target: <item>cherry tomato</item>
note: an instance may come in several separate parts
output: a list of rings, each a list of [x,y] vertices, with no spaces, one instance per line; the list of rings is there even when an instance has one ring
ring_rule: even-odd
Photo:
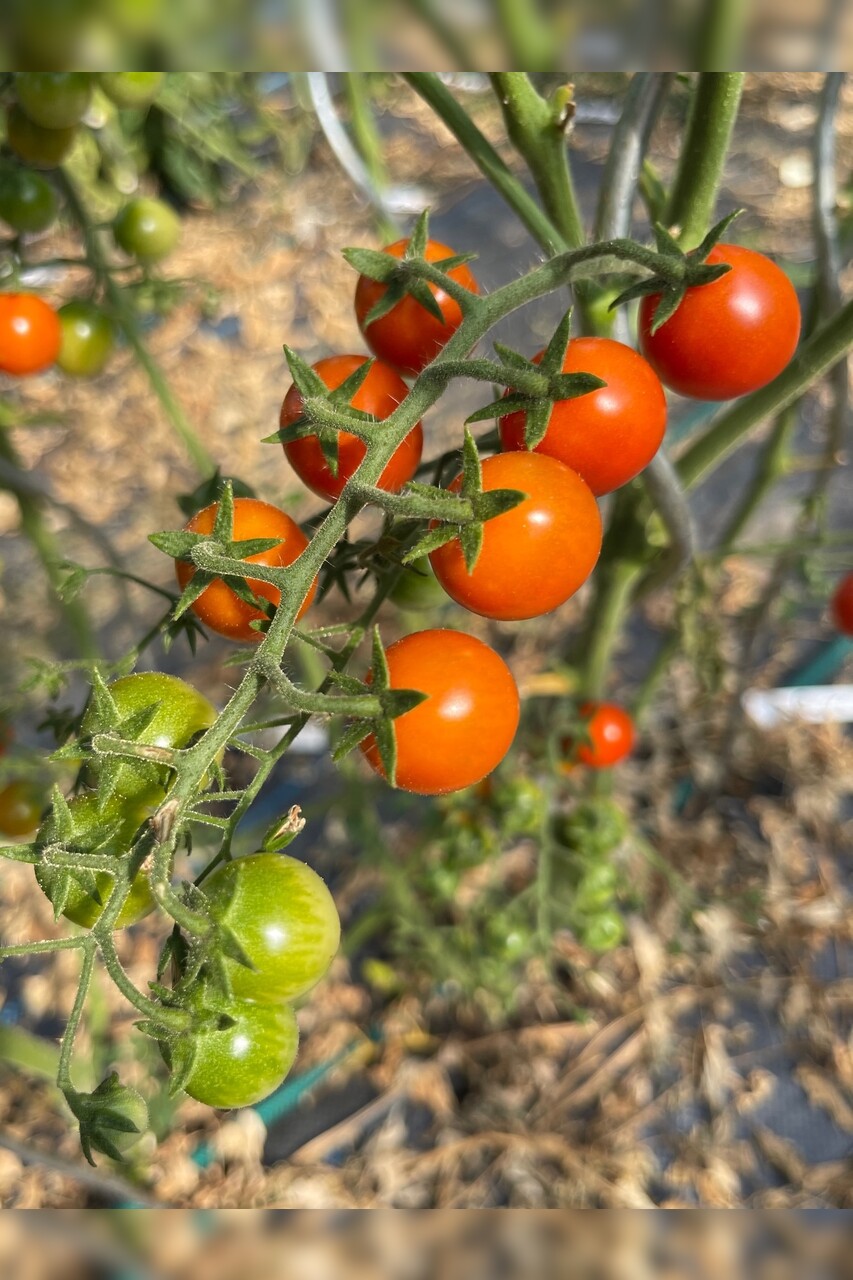
[[[636,732],[632,717],[625,709],[616,704],[604,702],[586,702],[579,707],[579,714],[585,721],[585,731],[589,741],[579,744],[574,752],[574,759],[592,768],[607,768],[617,763],[631,753],[635,744]]]
[[[164,73],[155,71],[141,71],[139,72],[113,72],[101,73],[99,80],[101,88],[115,105],[125,108],[136,108],[146,106],[156,98],[164,79]]]
[[[355,310],[359,326],[372,351],[380,358],[404,374],[415,376],[436,357],[462,322],[462,313],[458,303],[437,286],[428,286],[438,302],[443,318],[442,324],[408,293],[383,317],[366,325],[366,317],[386,291],[386,285],[361,274],[356,287]],[[466,264],[460,264],[448,273],[451,278],[473,293],[479,293],[478,284]],[[429,240],[424,255],[427,261],[434,262],[454,256],[454,250],[440,242]],[[402,258],[409,241],[402,239],[386,247],[384,252],[396,258]]]
[[[89,1145],[94,1149],[111,1156],[114,1151],[123,1154],[132,1149],[149,1129],[149,1113],[145,1100],[138,1091],[128,1086],[122,1086],[104,1103],[110,1111],[101,1125],[90,1126],[87,1130]],[[123,1118],[135,1127],[127,1130],[113,1127],[109,1122],[112,1115]]]
[[[8,109],[6,123],[6,135],[9,146],[25,163],[41,168],[51,168],[60,164],[69,152],[76,136],[76,127],[60,128],[45,128],[35,123],[15,104]]]
[[[294,1011],[289,1005],[272,1005],[236,1000],[227,1007],[227,1014],[235,1021],[223,1030],[206,1028],[194,1034],[194,1056],[192,1068],[183,1087],[191,1097],[209,1106],[228,1109],[254,1105],[270,1094],[280,1085],[292,1066],[298,1049],[298,1028]]]
[[[26,376],[40,372],[50,367],[58,357],[61,340],[61,328],[57,313],[39,295],[20,293],[0,293],[0,372],[20,376]]]
[[[338,471],[333,474],[323,454],[318,438],[312,434],[284,445],[286,456],[301,480],[316,494],[331,501],[336,500],[366,454],[367,445],[349,432],[340,432],[338,436]],[[408,388],[395,371],[377,360],[350,404],[380,420],[387,418],[408,394]],[[423,443],[422,427],[418,422],[396,450],[379,479],[378,486],[389,491],[397,491],[414,476],[420,461]],[[312,368],[330,389],[335,389],[367,361],[365,356],[339,355],[319,360]],[[302,415],[303,397],[292,384],[284,399],[280,413],[280,427],[286,427]]]
[[[517,728],[520,710],[518,692],[512,674],[497,653],[475,637],[449,629],[433,629],[410,634],[390,646],[386,652],[391,688],[415,690],[429,695],[425,700],[393,722],[397,747],[396,786],[420,794],[447,794],[478,782],[497,766],[510,748]],[[374,735],[370,734],[360,746],[372,769],[384,776]]]
[[[91,99],[91,77],[85,72],[32,71],[15,73],[15,91],[19,105],[33,123],[47,129],[66,129],[77,125],[87,110]]]
[[[586,483],[573,471],[551,457],[529,453],[509,453],[486,458],[482,465],[483,491],[518,490],[528,495],[517,507],[484,523],[482,549],[474,568],[469,574],[458,537],[432,552],[429,558],[439,582],[453,599],[471,611],[494,619],[517,620],[546,614],[565,602],[587,580],[598,558],[602,541],[602,524],[596,500]],[[463,480],[459,475],[450,486],[451,491],[459,491]]]
[[[832,598],[831,611],[833,619],[838,630],[847,635],[853,635],[853,572],[846,575],[838,584]]]
[[[53,223],[57,215],[57,201],[53,188],[44,177],[29,170],[16,167],[0,172],[0,218],[18,233],[36,233],[44,230]]]
[[[617,910],[605,909],[597,912],[589,917],[581,927],[580,938],[583,945],[591,950],[605,952],[613,949],[621,943],[625,935],[625,926],[623,918]]]
[[[269,550],[248,557],[246,562],[281,567],[293,563],[308,544],[308,540],[297,524],[285,513],[275,506],[253,498],[234,498],[233,541],[241,541],[277,537],[282,541]],[[221,579],[215,579],[192,605],[193,611],[211,629],[229,638],[246,642],[259,642],[263,637],[263,633],[250,627],[250,622],[267,617],[263,612],[244,601]],[[219,503],[213,503],[196,514],[184,527],[189,531],[202,534],[211,533]],[[254,594],[278,605],[280,601],[280,591],[270,583],[248,578],[248,585]],[[190,563],[178,560],[176,564],[177,579],[182,590],[196,571]],[[301,618],[312,602],[316,591],[316,578],[296,615]]]
[[[131,846],[144,816],[141,810],[114,796],[99,809],[97,796],[92,793],[82,793],[67,801],[72,823],[72,837],[64,843],[71,852],[112,854],[118,858],[127,853]],[[95,893],[90,892],[81,884],[74,884],[62,912],[68,919],[85,928],[91,928],[99,918],[113,888],[114,877],[106,872],[96,872],[95,877]],[[115,922],[114,929],[126,928],[151,912],[156,904],[146,876],[141,870],[135,877],[129,894]],[[53,888],[57,875],[56,869],[35,865],[35,876],[40,886],[52,902],[55,897]],[[43,846],[59,839],[56,818],[51,813],[40,828],[40,839]],[[108,846],[102,845],[103,834],[116,824],[120,824]]]
[[[290,856],[273,853],[258,853],[223,864],[202,884],[214,919],[229,928],[254,967],[250,969],[234,961],[225,960],[234,996],[267,1004],[294,999],[311,989],[324,976],[339,947],[340,923],[334,900],[322,879],[306,864]]]
[[[424,556],[404,567],[394,586],[389,593],[389,599],[401,609],[415,611],[430,610],[447,602],[446,592],[437,581],[428,557]]]
[[[661,445],[666,425],[666,401],[661,383],[651,366],[631,348],[609,338],[576,338],[569,342],[563,364],[564,373],[588,372],[601,378],[608,385],[578,397],[555,402],[545,436],[534,451],[554,457],[578,473],[598,497],[627,483],[647,466]],[[499,425],[503,450],[524,450],[525,412],[518,411],[501,418]],[[542,351],[533,358],[538,364]]]
[[[66,304],[58,312],[62,331],[60,351],[57,360],[58,367],[68,375],[81,377],[94,376],[103,369],[113,348],[114,340],[114,328],[109,318],[94,304],[79,298]]]
[[[142,744],[167,748],[185,748],[198,735],[215,722],[217,712],[211,703],[193,687],[179,678],[158,672],[132,674],[114,681],[109,687],[121,721],[156,706],[153,717],[135,739]],[[115,780],[115,794],[139,806],[155,807],[163,800],[172,772],[166,767],[153,762],[129,760],[122,763]],[[95,708],[91,703],[82,720],[83,735],[95,733]]]
[[[6,784],[0,791],[0,834],[15,837],[22,837],[36,831],[44,804],[44,795],[40,788],[28,780],[19,779]]]
[[[113,225],[113,232],[116,242],[120,248],[143,263],[154,263],[168,256],[177,245],[181,231],[180,218],[169,205],[160,200],[146,197],[138,197],[129,201],[115,218]]]
[[[735,398],[761,388],[782,372],[795,352],[802,323],[796,291],[785,273],[766,256],[744,247],[718,244],[708,255],[707,263],[730,263],[732,270],[712,283],[690,288],[674,315],[652,335],[651,328],[658,295],[642,298],[639,316],[640,348],[666,385],[683,396],[720,401]]]
[[[578,883],[573,898],[573,907],[580,913],[592,913],[608,906],[614,899],[618,885],[618,875],[612,863],[602,862],[592,865],[585,870]]]

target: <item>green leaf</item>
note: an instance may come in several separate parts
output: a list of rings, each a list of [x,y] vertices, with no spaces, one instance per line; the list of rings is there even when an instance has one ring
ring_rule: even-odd
[[[444,259],[436,260],[432,265],[437,269],[446,274],[454,269],[471,261],[475,260],[480,256],[475,252],[464,252],[466,253],[455,254]]]
[[[259,538],[235,541],[227,545],[228,554],[235,558],[244,560],[254,555],[262,553],[281,545],[282,538]]]
[[[406,295],[407,290],[404,282],[399,275],[399,265],[395,266],[395,274],[385,290],[377,300],[365,317],[364,324],[365,329],[392,311]]]
[[[355,247],[347,247],[342,250],[342,255],[349,265],[364,276],[382,283],[387,283],[399,269],[399,261],[390,255],[382,251],[372,249]]]
[[[169,1088],[169,1096],[174,1097],[183,1090],[191,1076],[196,1059],[198,1039],[196,1035],[188,1034],[169,1042],[168,1052],[170,1073]]]
[[[172,613],[172,619],[179,620],[212,583],[217,580],[215,575],[204,570],[196,569],[186,586]]]

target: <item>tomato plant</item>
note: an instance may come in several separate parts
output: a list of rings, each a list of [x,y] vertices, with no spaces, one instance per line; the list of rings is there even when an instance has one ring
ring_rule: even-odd
[[[563,364],[563,373],[587,372],[601,378],[608,385],[575,398],[555,402],[545,435],[534,451],[556,458],[581,476],[596,495],[606,494],[628,482],[646,467],[660,447],[666,427],[666,401],[659,378],[646,360],[626,345],[607,338],[576,338],[569,342]],[[500,419],[501,446],[506,450],[525,450],[526,413],[518,410]],[[534,359],[537,364],[542,358],[542,351]]]
[[[286,443],[283,447],[288,460],[304,484],[318,495],[330,501],[337,499],[367,452],[366,444],[351,433],[337,432],[337,472],[333,473],[316,435],[308,435]],[[374,361],[363,383],[350,401],[351,406],[379,420],[387,418],[407,395],[408,387],[394,370],[380,361]],[[378,482],[379,487],[396,492],[414,476],[421,458],[423,439],[422,424],[417,423],[387,464]],[[336,355],[319,361],[311,367],[331,390],[336,389],[367,361],[366,357],[355,355]],[[303,400],[297,387],[292,384],[285,396],[280,413],[280,427],[286,428],[302,416]]]
[[[603,531],[598,506],[591,491],[579,475],[551,457],[527,453],[509,453],[486,458],[482,465],[483,491],[516,490],[526,494],[524,502],[484,523],[482,548],[472,572],[468,572],[458,537],[432,552],[430,558],[437,580],[454,600],[471,611],[494,619],[519,620],[546,614],[565,602],[586,581],[599,556]],[[458,492],[463,480],[460,474],[449,488]]]
[[[26,163],[39,168],[53,168],[60,164],[68,154],[75,139],[77,131],[75,126],[64,128],[45,128],[33,122],[16,103],[7,110],[6,123],[6,139],[12,151]]]
[[[393,721],[397,750],[396,783],[400,788],[421,794],[444,794],[477,783],[498,765],[512,744],[519,718],[519,695],[511,672],[497,653],[475,637],[445,628],[415,632],[390,645],[386,654],[391,688],[415,690],[427,694],[426,700]],[[384,776],[374,735],[370,733],[360,748],[373,769]]]
[[[0,218],[18,233],[35,233],[43,231],[53,223],[57,215],[57,199],[51,184],[41,175],[19,166],[0,169]]]
[[[44,794],[38,786],[28,780],[18,779],[6,784],[0,791],[0,833],[13,837],[20,837],[28,835],[36,830],[45,801]]]
[[[834,592],[831,602],[831,611],[834,622],[839,631],[845,634],[853,636],[853,571],[841,579]]]
[[[226,961],[231,986],[235,997],[267,1003],[291,1000],[307,992],[323,977],[336,953],[340,939],[340,923],[334,900],[322,879],[302,861],[278,853],[258,853],[220,865],[202,886],[209,900],[211,916],[230,931],[254,968],[250,969],[234,961]]]
[[[0,293],[0,372],[20,376],[28,376],[49,368],[57,359],[61,343],[61,328],[59,318],[53,308],[38,295],[26,293]]]
[[[94,304],[82,298],[68,302],[60,308],[58,314],[61,327],[61,343],[57,361],[59,368],[68,375],[80,377],[95,376],[103,369],[112,351],[114,343],[114,328],[110,319]]]
[[[103,91],[117,106],[125,108],[137,108],[146,106],[155,99],[162,85],[165,73],[154,71],[125,72],[102,72],[98,78],[98,83]]]
[[[15,92],[20,106],[32,122],[46,129],[65,129],[77,125],[87,110],[91,99],[91,77],[87,72],[42,72],[18,72],[15,76]]]
[[[129,201],[113,221],[113,232],[117,245],[128,254],[144,264],[153,264],[167,257],[177,245],[181,232],[180,218],[169,205],[158,199],[147,197],[138,197]]]
[[[308,544],[308,540],[300,528],[287,514],[271,504],[252,498],[236,498],[234,502],[233,537],[235,542],[279,537],[280,542],[271,549],[246,557],[246,563],[282,567],[293,563]],[[242,599],[221,579],[215,579],[192,604],[193,611],[209,628],[229,638],[246,642],[259,642],[264,634],[250,625],[253,621],[265,619],[267,615],[260,609]],[[213,503],[192,517],[185,527],[188,532],[207,534],[212,533],[219,504]],[[248,586],[255,595],[277,606],[280,600],[280,591],[274,585],[257,579],[247,578]],[[178,582],[182,590],[194,574],[194,567],[186,561],[176,560],[175,565]],[[303,601],[297,616],[302,617],[313,600],[316,590],[316,579]]]
[[[428,611],[446,602],[447,597],[444,590],[437,580],[428,557],[424,556],[404,567],[389,594],[389,599],[401,609],[415,611]]]
[[[171,1046],[162,1046],[167,1062],[182,1060],[185,1054],[191,1055],[192,1064],[183,1086],[188,1095],[209,1106],[227,1109],[245,1107],[258,1103],[280,1085],[292,1066],[298,1049],[298,1028],[294,1011],[289,1005],[273,1005],[233,999],[224,1011],[229,1023],[222,1027],[204,1026],[194,1031],[183,1041]]]
[[[650,330],[659,295],[652,294],[641,300],[639,320],[640,349],[666,385],[681,395],[700,399],[727,400],[755,391],[774,379],[789,363],[798,343],[801,324],[800,310],[796,292],[786,274],[764,254],[732,244],[717,244],[708,255],[708,264],[727,263],[732,270],[713,282],[689,288],[674,314],[654,333]]]
[[[588,742],[579,742],[574,747],[569,743],[570,759],[596,769],[611,767],[631,753],[635,744],[636,732],[632,717],[625,709],[614,703],[587,701],[578,708]]]
[[[379,319],[367,324],[367,316],[385,294],[387,285],[361,274],[356,287],[355,310],[359,326],[372,351],[381,359],[404,374],[415,376],[435,358],[462,322],[462,313],[458,303],[439,287],[432,284],[428,285],[442,314],[441,322],[408,293],[395,306]],[[452,268],[447,275],[473,293],[479,292],[477,281],[465,263]],[[436,262],[453,257],[454,250],[440,242],[428,240],[424,256],[428,262]],[[386,246],[384,252],[395,258],[402,258],[409,242],[403,239]]]

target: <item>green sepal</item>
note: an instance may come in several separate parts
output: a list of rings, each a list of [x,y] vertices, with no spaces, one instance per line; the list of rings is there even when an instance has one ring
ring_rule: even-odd
[[[169,1066],[170,1076],[168,1092],[171,1098],[182,1092],[192,1073],[197,1054],[197,1036],[190,1034],[178,1038],[172,1041],[164,1043],[161,1048]]]
[[[157,549],[171,558],[179,560],[191,561],[191,551],[199,542],[211,540],[211,535],[205,535],[183,530],[178,531],[169,530],[152,533],[148,535],[148,539]]]
[[[399,262],[392,259],[395,263],[395,275],[390,281],[383,294],[379,297],[365,317],[364,324],[365,329],[391,312],[406,295],[407,291],[405,283],[399,275]]]
[[[526,357],[500,342],[496,341],[493,344],[493,348],[503,365],[510,369],[515,368],[520,369],[535,368],[535,364]]]
[[[653,227],[657,250],[661,255],[682,260],[685,255],[677,240],[667,228],[661,223],[655,223]]]
[[[338,763],[362,742],[371,730],[371,721],[359,720],[347,726],[341,733],[330,755],[334,763]]]
[[[366,691],[366,687],[364,683],[356,678],[344,672],[333,671],[328,674],[328,681],[336,687],[349,694],[356,695],[364,694]]]
[[[222,491],[226,484],[230,486],[235,496],[254,498],[256,494],[253,488],[238,478],[223,477],[218,467],[214,474],[203,482],[191,493],[177,496],[177,504],[182,513],[189,518],[219,499]]]
[[[303,399],[315,396],[327,396],[328,388],[319,375],[295,350],[285,344],[283,348],[285,356],[293,382]]]
[[[538,399],[530,403],[530,407],[526,410],[524,435],[525,447],[529,450],[535,449],[547,433],[553,406],[550,400]]]
[[[346,247],[340,252],[349,265],[362,275],[381,283],[387,283],[399,269],[399,260],[380,250],[357,247]]]
[[[424,258],[429,238],[429,209],[424,209],[418,217],[410,235],[404,254],[405,259]]]
[[[465,420],[466,426],[482,421],[491,420],[519,410],[526,410],[531,403],[531,398],[521,393],[513,393],[509,395],[502,395],[493,401],[468,415]]]
[[[670,287],[664,290],[654,312],[650,327],[651,334],[655,334],[674,314],[680,305],[686,293],[685,285],[678,287]]]
[[[551,380],[550,388],[553,400],[559,401],[577,398],[607,386],[606,381],[596,375],[584,372],[557,374]]]
[[[704,263],[708,255],[717,244],[733,222],[744,213],[744,209],[740,208],[734,211],[716,223],[708,232],[700,244],[686,254],[689,261]]]
[[[562,373],[567,349],[571,338],[572,316],[572,310],[570,307],[563,316],[549,342],[543,354],[538,366],[541,371],[547,374],[552,378]]]
[[[458,536],[458,526],[444,523],[428,531],[401,557],[401,563],[407,565],[439,548]]]
[[[170,935],[166,940],[161,950],[156,972],[157,978],[161,979],[169,967],[178,978],[184,973],[189,952],[189,947],[178,925],[175,924]]]
[[[653,276],[633,283],[624,290],[609,304],[608,311],[612,311],[618,307],[650,295],[661,293],[667,286],[665,281],[660,276]]]
[[[434,318],[443,325],[445,320],[442,310],[429,284],[425,281],[417,279],[409,279],[406,284],[406,290],[418,304],[426,310]]]
[[[423,702],[429,695],[417,690],[401,690],[393,689],[385,692],[380,697],[384,715],[390,720],[396,719],[412,710]]]
[[[476,514],[477,522],[484,523],[512,510],[526,500],[529,495],[519,490],[497,489],[479,494],[473,500]]]
[[[98,1151],[118,1161],[123,1161],[123,1153],[116,1141],[116,1135],[141,1134],[142,1130],[121,1110],[121,1104],[132,1096],[134,1100],[144,1101],[138,1092],[122,1084],[116,1072],[112,1072],[90,1094],[71,1090],[65,1093],[66,1102],[79,1123],[81,1146],[85,1157],[90,1164],[94,1165],[93,1150]]]

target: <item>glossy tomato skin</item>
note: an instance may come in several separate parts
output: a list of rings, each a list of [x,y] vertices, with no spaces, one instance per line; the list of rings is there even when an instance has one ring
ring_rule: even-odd
[[[436,357],[462,322],[462,313],[458,303],[434,285],[429,286],[442,312],[443,322],[439,321],[408,294],[384,316],[370,324],[366,324],[366,317],[385,292],[386,285],[361,274],[356,287],[355,310],[360,329],[372,351],[381,359],[405,375],[415,376]],[[473,293],[479,293],[477,281],[465,263],[448,272],[451,278]],[[427,261],[436,262],[453,256],[455,251],[442,243],[431,240],[427,242],[425,256]],[[386,247],[384,252],[396,258],[403,258],[408,242],[404,238]]]
[[[115,796],[99,809],[97,798],[93,793],[81,793],[68,801],[73,833],[66,847],[81,853],[113,854],[118,858],[130,849],[144,816],[141,810]],[[114,878],[106,872],[96,872],[96,893],[92,894],[81,885],[73,887],[67,898],[62,914],[83,928],[91,928],[101,915],[114,883]],[[122,929],[138,921],[151,912],[156,904],[146,876],[141,870],[135,877],[129,894],[115,922],[114,929]],[[46,845],[57,839],[56,819],[50,814],[40,829],[41,842]],[[50,874],[36,864],[35,873],[37,881],[48,897],[52,898]],[[118,828],[108,847],[102,846],[99,834],[117,824]]]
[[[580,716],[585,720],[585,731],[589,741],[578,745],[576,753],[577,761],[592,768],[608,768],[619,762],[631,753],[635,744],[636,732],[633,720],[629,713],[617,704],[602,702],[586,702],[579,707]]]
[[[563,373],[589,372],[601,378],[607,386],[572,399],[555,402],[546,434],[534,451],[557,459],[581,475],[595,495],[601,496],[625,484],[645,468],[661,446],[666,426],[666,399],[659,378],[646,360],[631,348],[610,338],[576,338],[569,342],[563,364]],[[524,450],[525,412],[517,411],[503,417],[499,424],[503,450]],[[537,364],[541,360],[542,352],[533,357]]]
[[[728,263],[732,270],[712,283],[690,288],[674,315],[652,335],[651,326],[659,294],[642,299],[639,314],[640,348],[666,385],[685,397],[721,401],[735,398],[761,388],[782,372],[795,352],[802,322],[796,291],[785,273],[765,255],[737,245],[718,245],[708,254],[707,263]]]
[[[455,601],[471,611],[493,619],[518,620],[546,614],[568,600],[588,578],[598,558],[602,540],[602,526],[597,502],[587,484],[573,471],[552,457],[533,453],[508,453],[486,458],[482,464],[483,490],[515,489],[528,495],[519,506],[484,523],[482,550],[471,574],[467,569],[458,537],[431,553],[430,560],[438,581]],[[461,488],[461,475],[449,486],[454,493]]]
[[[419,705],[394,721],[397,749],[396,785],[404,790],[427,795],[445,794],[472,785],[488,775],[506,755],[516,733],[520,710],[518,692],[510,670],[496,652],[475,637],[449,629],[433,629],[410,634],[388,647],[387,654],[391,688],[416,690],[429,695]],[[385,776],[373,734],[361,743],[361,750],[375,772]]]
[[[28,376],[44,371],[54,363],[59,353],[61,342],[61,326],[56,312],[39,295],[24,293],[0,293],[0,372],[20,376]]]
[[[165,673],[144,672],[125,676],[108,686],[122,721],[155,705],[156,710],[146,727],[135,740],[143,744],[167,748],[185,748],[193,738],[211,726],[216,718],[216,710],[206,698],[185,681]],[[115,795],[139,806],[157,807],[164,797],[172,776],[169,768],[145,761],[128,761],[121,765],[115,783]],[[91,734],[95,729],[94,708],[90,706],[82,720],[82,734]]]
[[[265,1003],[276,1003],[295,999],[311,989],[326,973],[339,947],[340,923],[334,900],[322,879],[305,863],[283,854],[259,853],[224,863],[201,885],[209,900],[212,917],[229,928],[255,969],[250,969],[229,959],[225,960],[235,997]]]
[[[60,164],[68,154],[76,136],[76,127],[60,128],[44,128],[31,120],[15,103],[7,111],[6,128],[7,142],[16,155],[26,163],[39,168],[53,168]]]
[[[838,584],[832,598],[831,611],[834,622],[839,631],[847,635],[853,636],[853,572],[846,575]]]
[[[366,444],[347,431],[338,434],[338,471],[333,474],[323,454],[318,438],[312,435],[284,444],[284,451],[291,465],[305,485],[321,497],[330,501],[336,500],[366,454]],[[408,395],[408,387],[394,370],[380,361],[376,361],[352,401],[351,406],[381,420],[387,418]],[[418,422],[390,459],[378,482],[380,488],[395,492],[414,476],[421,458],[423,443],[422,425]],[[356,355],[339,355],[321,359],[312,368],[328,387],[334,390],[366,362],[367,357]],[[282,404],[279,420],[282,429],[297,420],[302,414],[303,399],[295,385],[291,385]]]
[[[53,188],[44,177],[30,170],[17,167],[0,173],[0,218],[18,233],[35,233],[43,231],[53,223],[57,215],[57,200]]]
[[[299,527],[287,514],[271,504],[252,498],[234,499],[233,541],[278,537],[282,540],[277,546],[247,558],[247,562],[282,567],[293,563],[308,544],[308,539]],[[262,611],[243,601],[222,579],[216,579],[193,603],[192,608],[201,621],[212,630],[234,640],[257,643],[264,635],[250,626],[251,622],[265,617]],[[189,531],[203,534],[212,532],[219,503],[214,503],[197,513],[184,527]],[[281,592],[272,584],[248,578],[249,586],[254,593],[278,605]],[[175,562],[177,579],[182,590],[194,573],[194,566],[181,560]],[[299,610],[297,618],[301,618],[311,604],[316,591],[316,578]]]
[[[272,1093],[282,1082],[295,1061],[298,1047],[298,1029],[294,1010],[288,1005],[271,1005],[235,1000],[226,1009],[234,1023],[223,1030],[205,1029],[194,1034],[195,1053],[192,1068],[184,1086],[185,1091],[198,1101],[212,1107],[230,1109],[254,1105]]]
[[[101,89],[115,105],[125,108],[137,108],[146,106],[156,98],[164,78],[164,72],[140,71],[142,72],[112,72],[102,73],[98,78]]]
[[[22,837],[36,831],[44,803],[44,795],[36,785],[25,779],[18,779],[8,783],[0,789],[0,835],[15,837]]]
[[[109,318],[95,304],[83,299],[77,299],[65,304],[58,312],[61,328],[61,343],[57,364],[64,373],[77,377],[88,377],[97,375],[104,367],[112,351],[114,343],[114,327]]]
[[[85,72],[18,72],[15,76],[15,90],[19,104],[31,121],[45,129],[62,129],[76,126],[85,113],[91,100],[91,77]]]
[[[181,231],[180,218],[170,206],[158,199],[147,197],[138,197],[129,201],[115,218],[113,225],[113,233],[117,244],[128,254],[147,264],[155,263],[167,257],[177,245]]]

